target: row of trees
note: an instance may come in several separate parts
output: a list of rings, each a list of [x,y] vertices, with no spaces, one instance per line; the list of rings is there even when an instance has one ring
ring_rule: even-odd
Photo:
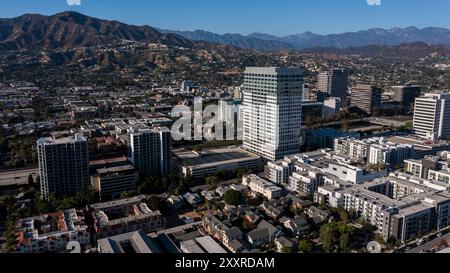
[[[224,140],[222,141],[209,141],[202,144],[194,145],[190,148],[195,151],[200,152],[204,149],[216,148],[225,147],[236,145],[241,145],[242,143],[242,141],[238,140]]]
[[[138,184],[137,193],[142,194],[151,194],[167,192],[170,195],[174,194],[178,195],[187,191],[191,187],[195,186],[196,184],[193,178],[188,176],[187,177],[180,174],[174,174],[172,175],[161,178],[162,177],[153,177],[147,178],[142,181]]]
[[[204,179],[205,183],[212,186],[213,187],[217,187],[220,182],[238,178],[239,179],[241,179],[244,175],[248,175],[253,171],[244,168],[240,168],[234,171],[220,171],[218,172],[214,175],[205,177]]]
[[[220,182],[228,180],[237,178],[241,178],[245,175],[251,173],[251,171],[246,169],[241,168],[234,171],[220,171],[215,174],[211,176],[206,176],[200,180],[196,180],[192,177],[181,174],[175,174],[164,177],[152,177],[144,179],[138,184],[136,192],[128,192],[123,194],[122,197],[130,196],[136,193],[139,194],[155,194],[167,192],[170,195],[178,195],[182,194],[186,192],[192,187],[206,183],[208,185],[213,187],[217,187]]]
[[[350,120],[362,118],[361,114],[355,113],[351,113],[348,111],[341,111],[330,117],[319,118],[309,115],[305,117],[305,124],[307,128],[312,129],[319,128],[328,123],[343,121],[343,125],[348,126],[348,121]]]
[[[13,141],[9,143],[9,149],[11,153],[11,162],[13,166],[18,166],[16,167],[24,166],[30,163],[36,163],[37,161],[37,155],[36,151],[32,149],[32,145],[28,143],[25,141],[17,139],[14,139]]]

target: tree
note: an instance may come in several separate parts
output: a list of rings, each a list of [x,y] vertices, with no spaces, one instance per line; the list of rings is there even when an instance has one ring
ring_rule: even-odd
[[[384,239],[382,235],[380,234],[376,234],[374,240],[379,243],[382,244],[388,243],[384,240]]]
[[[401,244],[401,242],[394,237],[392,236],[387,240],[387,244],[391,247],[400,246]]]
[[[281,253],[288,254],[288,253],[292,253],[292,249],[290,247],[286,246],[285,246],[281,248]]]
[[[36,214],[42,214],[48,212],[49,212],[49,207],[48,203],[44,200],[43,200],[40,192],[38,192],[35,194],[34,203],[34,208],[36,212]]]
[[[160,210],[161,206],[161,201],[158,197],[154,196],[150,196],[151,197],[147,198],[147,201],[149,205],[150,209],[157,211],[155,210]]]
[[[14,195],[13,194],[9,194],[4,198],[3,203],[5,206],[7,210],[8,214],[15,212],[15,211],[17,208],[17,201]]]
[[[215,187],[219,184],[219,180],[218,176],[210,176],[206,178],[205,181],[207,184],[213,186],[211,187]]]
[[[228,190],[224,195],[224,201],[229,205],[233,205],[237,206],[237,205],[241,204],[243,196],[242,196],[241,192],[233,190]]]
[[[340,207],[337,210],[337,211],[339,215],[341,220],[345,225],[349,223],[349,216],[347,212],[344,208]]]
[[[98,192],[97,192],[91,187],[85,187],[80,190],[74,198],[75,205],[77,208],[81,208],[86,206],[89,204],[95,203],[99,201],[99,197]]]
[[[298,246],[299,251],[303,252],[304,253],[311,253],[313,251],[313,247],[314,247],[311,241],[307,239],[306,239],[299,241]]]
[[[0,152],[5,150],[6,139],[2,130],[0,130]]]
[[[346,119],[343,119],[341,129],[342,131],[347,132],[350,130],[350,125],[348,119],[344,118]]]
[[[242,228],[243,230],[250,231],[254,229],[255,227],[255,226],[252,222],[248,221],[243,221]]]
[[[131,191],[125,191],[127,192],[122,192],[120,195],[120,199],[126,199],[132,197],[134,195],[136,195],[135,192]]]
[[[239,168],[236,172],[236,176],[241,179],[244,175],[247,175],[251,173],[251,171],[243,168]]]
[[[348,253],[350,249],[349,244],[349,237],[350,237],[348,233],[341,234],[339,242],[340,250],[341,253]]]
[[[405,130],[408,131],[409,131],[413,130],[414,126],[413,127],[413,122],[407,122],[404,127]]]
[[[377,228],[369,223],[365,221],[363,221],[362,224],[363,227],[362,228],[364,231],[370,234],[374,233],[375,232]]]
[[[308,115],[305,119],[305,124],[307,128],[312,128],[316,123],[315,118],[310,115]]]
[[[28,184],[29,186],[33,186],[34,182],[33,176],[30,174],[28,178]]]
[[[322,226],[320,229],[320,236],[319,236],[322,243],[322,247],[324,251],[328,252],[328,253],[333,251],[335,246],[337,243],[339,236],[338,228],[335,222],[332,222]]]
[[[66,197],[59,201],[58,200],[58,204],[56,208],[57,211],[69,209],[75,207],[76,207],[76,203],[74,199],[75,198],[68,198]]]
[[[40,176],[37,176],[36,179],[36,183],[38,190],[40,187]]]

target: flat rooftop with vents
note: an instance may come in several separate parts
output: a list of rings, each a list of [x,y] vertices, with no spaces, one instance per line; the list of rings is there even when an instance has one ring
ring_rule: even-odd
[[[175,151],[175,161],[185,176],[192,176],[199,179],[205,175],[212,175],[219,171],[233,171],[242,168],[254,170],[258,168],[262,162],[260,157],[239,148],[229,147],[230,148],[214,149],[209,149],[201,152],[191,151]]]

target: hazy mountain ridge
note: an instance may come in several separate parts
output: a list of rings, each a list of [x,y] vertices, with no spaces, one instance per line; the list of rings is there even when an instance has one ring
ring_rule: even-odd
[[[302,50],[317,47],[329,47],[342,49],[353,47],[360,47],[379,44],[382,45],[398,45],[408,43],[422,42],[436,45],[441,44],[446,45],[450,45],[450,29],[431,27],[421,29],[414,27],[408,27],[402,28],[382,29],[378,28],[355,32],[350,32],[339,34],[321,35],[309,32],[281,37],[260,33],[254,33],[247,36],[236,34],[229,34],[221,35],[210,32],[197,30],[192,32],[186,31],[176,31],[162,30],[166,33],[175,33],[193,40],[200,40],[212,42],[217,42],[238,47],[252,49],[256,49],[268,51],[287,50]],[[268,42],[274,43],[273,46]],[[228,39],[232,37],[235,39]]]
[[[203,41],[217,43],[249,49],[264,51],[272,51],[291,50],[296,49],[286,42],[275,40],[265,39],[259,38],[261,37],[244,36],[240,34],[227,34],[221,35],[211,32],[201,30],[191,31],[174,31],[162,29],[157,29],[164,33],[171,33],[176,34],[195,41]]]

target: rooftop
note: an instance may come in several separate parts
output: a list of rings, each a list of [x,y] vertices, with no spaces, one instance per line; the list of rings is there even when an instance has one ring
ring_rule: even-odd
[[[141,202],[146,198],[143,194],[139,196],[133,197],[125,199],[118,200],[107,202],[94,204],[90,206],[92,210],[102,210],[119,206],[124,206],[137,204]]]
[[[126,157],[116,157],[118,158],[114,158],[98,160],[90,161],[90,166],[105,165],[115,164],[120,163],[124,163],[128,161]]]
[[[233,148],[229,148],[217,149],[213,149],[205,150],[199,153],[192,151],[183,151],[175,152],[175,155],[182,166],[189,167],[203,168],[211,166],[220,165],[230,163],[237,163],[243,161],[255,159],[255,160],[261,158],[257,156],[238,148]]]
[[[209,253],[219,254],[222,253],[227,253],[224,248],[223,248],[210,236],[206,236],[198,238],[195,240]]]
[[[138,232],[133,232],[119,235],[103,239],[98,240],[98,246],[101,253],[161,253],[161,250],[157,243],[155,243],[153,239],[148,237],[143,231],[136,231]]]
[[[245,72],[243,73],[250,74],[296,74],[300,75],[302,70],[298,67],[246,67]]]
[[[88,228],[85,222],[85,218],[81,211],[73,209],[68,210],[61,211],[54,213],[50,213],[29,218],[21,219],[16,222],[16,233],[19,243],[25,244],[31,240],[47,239],[53,237],[58,237],[67,234],[77,232],[87,232]]]
[[[79,142],[83,141],[87,141],[87,138],[85,137],[81,134],[74,134],[76,135],[70,137],[56,138],[49,137],[43,138],[38,139],[37,143],[39,144],[37,145],[49,145],[66,144]]]
[[[125,166],[112,167],[108,168],[98,169],[97,172],[99,175],[103,175],[117,173],[122,172],[131,171],[135,169],[133,166],[129,165],[123,165]]]

